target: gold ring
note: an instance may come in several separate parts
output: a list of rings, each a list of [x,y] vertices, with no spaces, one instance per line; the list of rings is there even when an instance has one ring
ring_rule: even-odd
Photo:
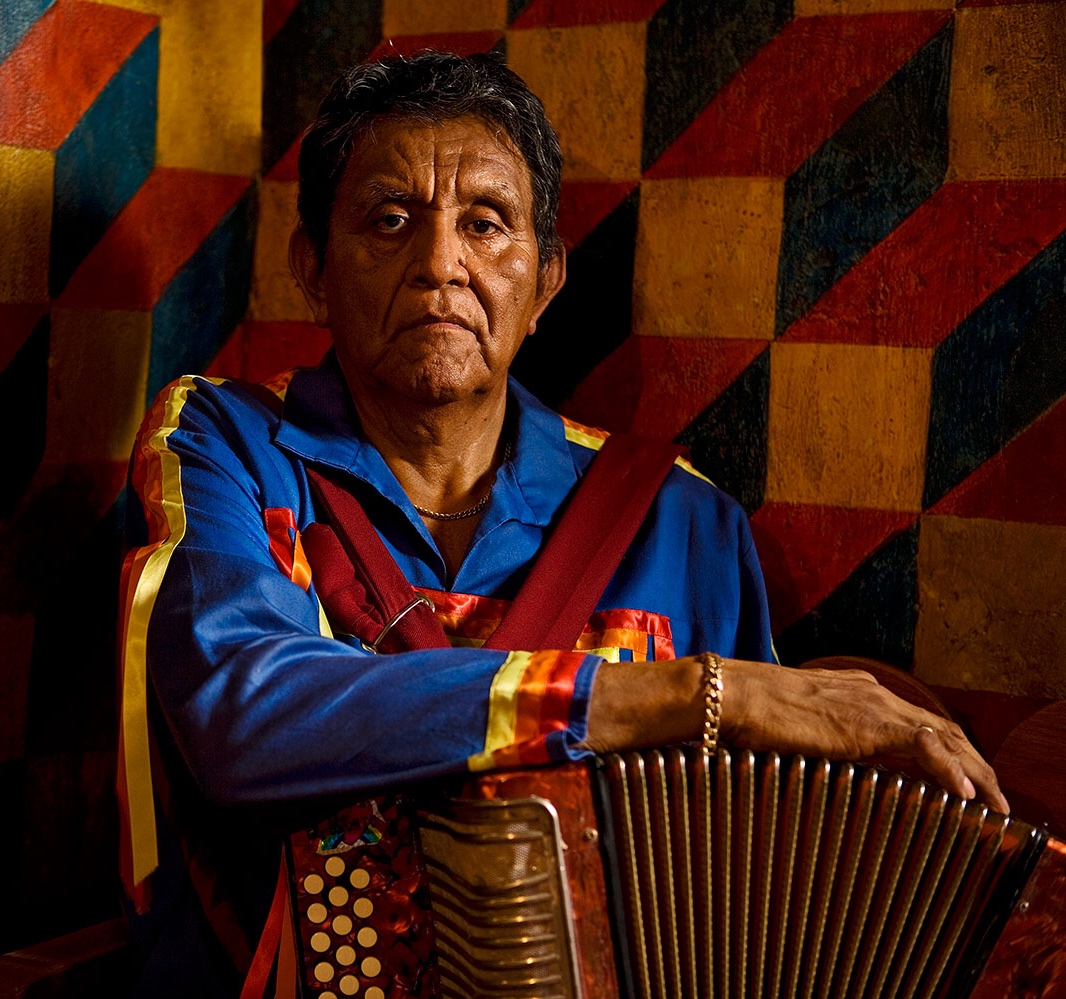
[[[930,733],[936,735],[935,730],[931,726],[925,725],[919,725],[917,731],[926,731]]]

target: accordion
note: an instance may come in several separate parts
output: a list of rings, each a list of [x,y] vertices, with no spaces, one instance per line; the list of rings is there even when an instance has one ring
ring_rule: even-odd
[[[710,757],[697,748],[679,747],[606,756],[591,763],[480,776],[456,798],[391,796],[362,804],[290,839],[291,896],[304,997],[575,999],[735,997],[997,997],[1042,994],[1014,990],[1066,948],[1066,846],[1039,829],[897,774],[856,764],[721,749]]]

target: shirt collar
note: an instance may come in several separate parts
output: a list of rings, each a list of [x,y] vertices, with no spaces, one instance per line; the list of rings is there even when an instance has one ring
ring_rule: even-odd
[[[334,351],[330,350],[317,368],[298,371],[288,386],[281,420],[274,435],[275,445],[307,462],[333,468],[364,481],[402,510],[422,533],[422,522],[378,450],[364,437],[352,400]],[[546,527],[578,479],[579,474],[562,419],[511,378],[509,382],[509,426],[514,428],[514,445],[510,459],[500,468],[490,502],[484,513],[476,535],[482,535],[508,519]]]

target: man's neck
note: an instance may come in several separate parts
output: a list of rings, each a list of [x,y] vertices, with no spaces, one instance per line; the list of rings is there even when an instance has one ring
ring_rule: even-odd
[[[380,399],[363,395],[353,397],[364,435],[377,449],[413,503],[426,509],[447,513],[468,508],[483,498],[491,488],[498,467],[502,463],[505,445],[501,440],[506,410],[506,387],[501,392],[438,405],[428,405],[402,400]]]

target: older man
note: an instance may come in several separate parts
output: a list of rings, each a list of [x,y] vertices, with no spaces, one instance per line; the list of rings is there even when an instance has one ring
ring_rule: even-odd
[[[955,726],[893,697],[864,673],[826,674],[780,669],[773,660],[762,578],[741,508],[681,461],[672,466],[633,541],[573,646],[518,651],[485,647],[607,436],[549,412],[509,377],[510,364],[565,279],[565,255],[554,229],[561,169],[558,143],[538,100],[494,58],[429,54],[356,67],[335,83],[301,146],[299,223],[290,243],[290,264],[318,323],[330,329],[335,346],[319,366],[261,388],[188,376],[164,391],[147,418],[134,455],[124,648],[125,676],[148,676],[172,814],[198,878],[161,872],[149,934],[155,947],[145,978],[148,994],[233,994],[269,902],[280,834],[308,807],[402,783],[523,762],[557,762],[604,750],[721,737],[736,745],[859,759],[881,754],[914,760],[951,791],[1006,809],[992,773]],[[305,556],[304,537],[324,515],[313,489],[320,474],[356,500],[406,580],[431,601],[451,647],[404,648],[384,654],[327,606],[319,566]]]

